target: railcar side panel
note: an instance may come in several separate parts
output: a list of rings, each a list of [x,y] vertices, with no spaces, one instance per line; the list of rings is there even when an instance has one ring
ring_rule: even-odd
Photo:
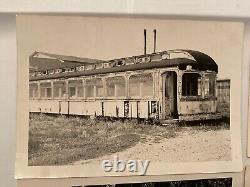
[[[67,101],[58,101],[59,103],[59,114],[66,114],[64,115],[69,114],[69,102]]]
[[[103,104],[104,116],[113,117],[119,117],[120,110],[121,109],[117,107],[117,103],[114,101],[104,101]]]
[[[83,115],[90,116],[101,116],[102,114],[102,102],[100,101],[83,101]]]
[[[149,101],[143,101],[141,102],[140,103],[140,118],[148,118],[149,116],[149,109],[150,105],[149,107]]]
[[[40,105],[37,100],[29,100],[29,112],[35,112],[33,113],[41,112],[41,108]]]
[[[192,115],[196,114],[207,113],[216,113],[217,103],[217,101],[214,100],[210,101],[182,101],[179,103],[180,107],[179,115],[188,115],[192,114]]]
[[[124,101],[116,101],[117,116],[120,117],[124,117]]]
[[[129,117],[132,118],[137,118],[137,102],[135,101],[129,101]]]
[[[115,117],[116,117],[116,103],[111,101],[107,101],[106,103],[106,100],[103,104],[104,116]]]
[[[59,105],[58,101],[52,100],[30,100],[30,112],[36,112],[47,113],[58,114],[59,112]]]
[[[81,101],[69,101],[69,114],[74,115],[83,115],[83,102]]]

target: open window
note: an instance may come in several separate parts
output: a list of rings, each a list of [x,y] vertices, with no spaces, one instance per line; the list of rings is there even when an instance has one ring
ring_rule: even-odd
[[[197,73],[184,73],[182,77],[182,96],[201,96],[201,75]]]
[[[153,79],[152,74],[141,74],[139,75],[134,75],[130,76],[129,81],[129,95],[132,96],[153,96]]]
[[[125,78],[121,76],[116,76],[118,77],[110,77],[106,79],[107,91],[107,96],[110,97],[117,97],[126,96],[125,83]]]

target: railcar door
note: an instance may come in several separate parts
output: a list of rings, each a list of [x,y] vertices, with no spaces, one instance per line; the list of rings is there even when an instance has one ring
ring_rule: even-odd
[[[170,72],[167,72],[162,75],[163,81],[163,116],[165,119],[176,118],[178,117],[177,106],[177,76],[176,72],[172,71],[168,71]]]

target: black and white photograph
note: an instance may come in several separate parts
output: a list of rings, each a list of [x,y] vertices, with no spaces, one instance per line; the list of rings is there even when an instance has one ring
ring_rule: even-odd
[[[143,55],[113,59],[108,61],[51,54],[42,52],[35,52],[30,56],[29,107],[29,165],[53,165],[82,164],[104,158],[108,155],[117,154],[126,159],[137,159],[146,158],[152,161],[160,160],[169,162],[188,161],[231,160],[230,147],[230,79],[217,79],[218,73],[218,64],[209,56],[201,52],[192,50],[171,50],[159,52],[146,53],[146,44],[147,30],[144,30],[145,42],[145,51]],[[156,47],[156,30],[154,30],[154,47]],[[183,159],[183,154],[188,155]]]
[[[138,183],[134,183],[118,184],[114,184],[98,185],[94,185],[84,186],[87,187],[195,187],[232,187],[232,178],[216,178],[214,179],[205,179],[187,180],[176,181],[158,182],[154,182]]]
[[[231,91],[232,82],[238,85],[241,68],[241,52],[243,28],[243,23],[231,22],[199,21],[133,18],[66,16],[44,16],[26,15],[17,17],[17,29],[18,55],[23,78],[21,95],[27,100],[23,103],[25,110],[19,109],[24,116],[27,111],[27,117],[25,121],[27,128],[26,150],[27,156],[27,166],[39,166],[98,167],[106,172],[114,171],[119,173],[123,171],[134,172],[144,175],[151,169],[157,170],[153,164],[162,165],[188,163],[232,162],[237,156],[233,152],[232,127],[240,124],[232,124],[231,116],[235,115],[236,122],[238,114],[232,114]]]

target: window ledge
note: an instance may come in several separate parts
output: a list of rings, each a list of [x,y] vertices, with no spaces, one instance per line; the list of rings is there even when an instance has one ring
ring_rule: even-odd
[[[207,101],[212,100],[216,100],[218,99],[214,96],[207,96],[203,97],[199,96],[184,96],[180,98],[180,101]]]

